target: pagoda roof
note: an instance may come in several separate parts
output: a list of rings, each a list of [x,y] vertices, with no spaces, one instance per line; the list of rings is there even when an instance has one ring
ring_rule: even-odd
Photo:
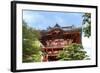
[[[59,30],[65,32],[70,32],[74,31],[72,32],[77,31],[81,32],[81,28],[83,27],[75,27],[74,25],[63,27],[62,27],[58,24],[56,23],[54,27],[50,27],[50,25],[47,30],[43,30],[41,31],[41,35],[44,35],[42,36],[47,35],[45,34],[54,30]]]

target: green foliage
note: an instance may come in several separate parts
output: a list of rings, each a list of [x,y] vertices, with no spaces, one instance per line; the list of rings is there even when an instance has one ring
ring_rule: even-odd
[[[91,14],[89,13],[85,13],[83,16],[83,25],[87,25],[83,28],[84,36],[89,37],[91,36]]]
[[[23,38],[25,39],[29,39],[33,40],[41,38],[40,37],[40,32],[39,31],[28,26],[25,22],[24,20],[23,23],[23,27],[22,25],[23,31],[22,30],[23,34]]]
[[[40,62],[41,60],[41,53],[37,53],[39,54],[33,54],[32,56],[32,60],[36,62]]]
[[[88,56],[86,55],[86,51],[84,51],[84,49],[81,44],[76,44],[74,43],[70,45],[65,47],[62,52],[61,50],[58,55],[58,58],[61,60],[67,60],[65,61],[72,60],[80,60],[87,59]]]
[[[86,25],[88,26],[83,28],[83,32],[86,34],[83,35],[89,38],[91,35],[91,25]]]
[[[24,20],[23,23],[23,27],[22,25],[23,31],[22,29],[23,35],[23,40],[22,38],[23,48],[23,62],[37,62],[41,61],[41,52],[40,54],[41,50],[41,44],[39,40],[38,40],[40,37],[40,32],[30,27],[28,27],[28,26],[25,22]]]

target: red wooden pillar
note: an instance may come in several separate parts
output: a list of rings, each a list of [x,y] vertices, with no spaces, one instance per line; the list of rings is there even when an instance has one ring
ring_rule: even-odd
[[[52,49],[52,54],[54,54],[53,47]]]
[[[45,55],[43,58],[43,62],[47,62],[48,60],[48,55]]]
[[[49,55],[45,54],[43,57],[43,62],[47,62],[48,60],[48,56]],[[45,49],[46,54],[47,53],[48,51],[46,47]]]

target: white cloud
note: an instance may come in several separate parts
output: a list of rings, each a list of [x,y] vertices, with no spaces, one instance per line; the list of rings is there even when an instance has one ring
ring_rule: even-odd
[[[24,13],[23,15],[23,19],[24,19],[28,22],[36,22],[40,19],[43,19],[44,17],[38,13]]]
[[[34,25],[36,29],[38,29],[42,28],[40,26],[40,22],[41,24],[45,24],[45,23],[47,20],[45,16],[40,14],[41,13],[37,13],[33,12],[34,13],[30,12],[24,12],[23,15],[23,19],[26,21],[28,25],[34,27]],[[45,20],[46,20],[46,21],[45,22]],[[36,28],[36,27],[37,27],[38,28]]]
[[[57,22],[59,24],[64,24],[65,21],[64,21],[62,17],[56,16],[55,17],[55,22]]]

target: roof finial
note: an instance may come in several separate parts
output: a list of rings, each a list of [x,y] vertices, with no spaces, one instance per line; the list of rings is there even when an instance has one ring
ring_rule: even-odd
[[[57,22],[56,25],[53,27],[57,28],[60,28],[60,26]]]

